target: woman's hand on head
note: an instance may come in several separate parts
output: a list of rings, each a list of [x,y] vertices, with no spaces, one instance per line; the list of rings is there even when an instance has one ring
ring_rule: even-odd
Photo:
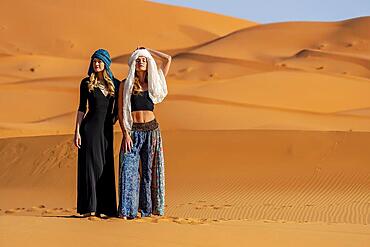
[[[137,45],[136,49],[134,51],[138,50],[139,49],[147,49],[145,47],[141,45]]]
[[[160,68],[163,72],[164,76],[167,76],[170,66],[172,59],[173,58],[169,55],[159,51],[153,49],[147,48],[146,48],[150,53],[151,55],[156,57],[159,58],[160,61],[157,61],[157,59],[154,59],[156,63],[158,68]]]

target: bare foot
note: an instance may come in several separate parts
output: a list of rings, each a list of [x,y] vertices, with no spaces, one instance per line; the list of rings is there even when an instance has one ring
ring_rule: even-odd
[[[97,214],[97,216],[103,219],[107,219],[110,217],[104,214]]]
[[[91,216],[95,216],[95,212],[89,212],[91,213],[80,214],[79,216],[82,218],[86,218]]]

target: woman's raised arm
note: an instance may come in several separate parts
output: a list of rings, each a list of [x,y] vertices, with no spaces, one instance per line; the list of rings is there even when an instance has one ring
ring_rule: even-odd
[[[149,48],[146,48],[151,54],[161,59],[162,63],[162,68],[161,68],[163,72],[164,76],[168,76],[167,75],[169,71],[170,66],[172,59],[173,58],[169,55]]]

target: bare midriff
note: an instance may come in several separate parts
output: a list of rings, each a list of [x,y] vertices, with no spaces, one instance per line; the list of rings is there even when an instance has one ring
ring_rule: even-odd
[[[134,123],[144,123],[149,122],[155,119],[155,117],[154,112],[147,110],[143,110],[141,111],[137,111],[131,112],[132,118]]]

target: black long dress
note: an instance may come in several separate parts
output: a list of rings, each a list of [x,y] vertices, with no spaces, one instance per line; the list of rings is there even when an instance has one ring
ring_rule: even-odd
[[[83,214],[93,212],[110,216],[116,216],[117,209],[115,184],[114,165],[113,140],[113,127],[117,106],[116,96],[104,95],[100,89],[96,88],[89,93],[88,86],[89,78],[86,78],[81,81],[80,88],[80,98],[79,111],[86,112],[86,106],[88,102],[88,111],[80,125],[81,146],[78,151],[77,200],[77,212]]]

